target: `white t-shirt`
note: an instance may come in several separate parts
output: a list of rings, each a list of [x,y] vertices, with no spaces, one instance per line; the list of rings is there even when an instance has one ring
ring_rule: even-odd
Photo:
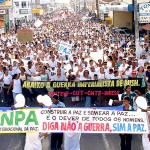
[[[105,78],[108,79],[112,79],[114,76],[114,74],[112,74],[106,73]]]
[[[126,63],[124,67],[122,64],[121,64],[119,68],[120,73],[121,72],[125,71],[125,69],[130,65],[127,64]]]
[[[57,62],[55,60],[54,62],[50,60],[49,62],[49,66],[52,68],[57,67]]]
[[[32,66],[31,69],[27,68],[26,69],[26,73],[30,75],[35,74],[36,74],[36,70],[34,66]]]
[[[21,80],[19,79],[16,80],[15,78],[13,81],[13,92],[18,94],[21,93],[22,93]]]
[[[109,68],[105,69],[104,68],[104,72],[107,74],[109,72]]]
[[[27,68],[26,69],[26,73],[29,75],[36,74],[36,70],[32,65],[32,68],[31,69]],[[33,81],[33,78],[31,77],[26,78],[30,81]]]
[[[80,141],[81,133],[65,133],[64,136],[65,136],[64,140],[65,138],[64,143],[64,149],[67,150],[80,150]]]
[[[88,79],[82,76],[80,78],[81,81],[91,80],[92,79]]]
[[[39,133],[26,133],[26,141],[25,145],[24,150],[42,150],[42,144],[40,139],[39,138]]]
[[[146,59],[139,59],[138,62],[139,67],[140,66],[144,66],[144,64],[146,61]]]
[[[108,61],[107,63],[107,67],[110,68],[112,67],[112,62]]]
[[[132,73],[131,70],[128,70],[124,73],[123,78],[128,78],[131,74]]]
[[[11,74],[14,75],[15,74],[19,74],[20,73],[20,69],[17,67],[13,67],[12,70]]]
[[[80,72],[79,70],[78,75],[79,73],[79,77],[82,77],[83,75],[83,71]]]
[[[11,75],[5,76],[4,74],[4,79],[3,80],[4,84],[9,85],[10,84],[12,80],[12,76]],[[2,78],[2,77],[1,76],[1,78]]]
[[[90,76],[92,80],[94,78],[94,74],[98,74],[97,75],[99,74],[96,72],[89,72],[89,76]]]
[[[119,76],[114,76],[114,75],[110,78],[113,79],[121,79],[121,76],[117,75]]]
[[[105,78],[105,74],[100,74],[102,73],[98,74],[98,79],[104,79]]]
[[[52,78],[52,81],[67,81],[67,80],[65,76],[61,76],[59,77],[56,75],[55,74]]]

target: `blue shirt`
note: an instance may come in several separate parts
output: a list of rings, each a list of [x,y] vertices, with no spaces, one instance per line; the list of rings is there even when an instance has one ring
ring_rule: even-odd
[[[133,107],[130,105],[128,109],[129,110],[126,110],[124,106],[123,107],[123,111],[129,111],[134,111]]]
[[[130,95],[128,95],[126,92],[122,94],[121,99],[122,101],[126,95],[127,96],[131,97],[130,98],[130,104],[132,108],[133,106],[134,101],[133,98],[137,95],[133,92],[131,92]]]
[[[65,104],[64,103],[59,101],[58,104],[56,104],[52,103],[52,108],[56,108],[60,107],[65,108]]]

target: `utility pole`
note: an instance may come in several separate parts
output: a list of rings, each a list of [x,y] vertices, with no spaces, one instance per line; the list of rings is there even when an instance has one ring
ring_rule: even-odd
[[[96,6],[97,14],[97,18],[101,17],[100,16],[99,9],[99,0],[96,0]]]
[[[77,0],[75,0],[75,12],[77,15]]]
[[[80,0],[79,1],[79,13],[80,11]]]
[[[84,0],[84,7],[86,10],[86,0]]]
[[[86,0],[84,0],[84,6],[83,10],[86,15],[87,9],[86,4]]]
[[[139,57],[141,56],[138,56],[139,46],[139,28],[138,15],[137,16],[138,12],[138,5],[137,0],[134,0],[134,15],[135,29],[135,43],[136,47],[135,45],[136,49],[136,57],[140,58]]]

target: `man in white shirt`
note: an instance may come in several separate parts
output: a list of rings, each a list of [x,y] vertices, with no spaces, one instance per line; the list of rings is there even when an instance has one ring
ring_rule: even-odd
[[[34,57],[32,53],[31,55],[31,50],[29,49],[28,48],[27,53],[26,59],[30,61],[32,61]]]
[[[55,56],[53,55],[52,54],[51,59],[49,62],[49,66],[52,68],[58,67],[57,66],[57,61],[55,60]]]
[[[63,141],[63,133],[52,133],[51,136],[51,150],[57,150],[61,149]],[[65,104],[62,102],[60,102],[60,97],[58,95],[54,95],[52,98],[52,106],[51,104],[50,108],[65,108]]]
[[[97,75],[99,74],[95,71],[94,65],[93,67],[92,65],[89,71],[89,77],[90,75],[91,79],[94,79],[94,74],[98,74]]]
[[[31,77],[35,76],[36,72],[36,70],[33,65],[31,60],[30,62],[29,60],[28,64],[28,68],[27,66],[26,71],[28,78],[26,78],[30,81],[32,81],[34,79]]]
[[[19,61],[15,60],[14,60],[12,68],[12,72],[11,73],[12,75],[17,74],[21,73],[20,72],[20,70],[19,70],[17,62]]]
[[[105,74],[107,74],[109,72],[109,68],[107,66],[107,62],[104,62],[103,66]]]
[[[116,70],[115,69],[114,74],[111,78],[112,79],[121,79],[121,76],[120,76],[118,71]]]
[[[52,81],[67,81],[66,77],[63,75],[62,74],[61,69],[57,69],[57,71],[56,76],[55,74],[52,78]]]
[[[138,65],[140,66],[144,66],[145,61],[146,62],[145,56],[146,55],[142,54],[141,59],[138,60]]]
[[[105,78],[108,79],[112,79],[114,76],[113,69],[109,69],[109,73],[106,73]]]

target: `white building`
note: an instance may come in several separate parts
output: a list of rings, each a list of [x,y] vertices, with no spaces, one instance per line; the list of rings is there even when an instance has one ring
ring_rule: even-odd
[[[10,19],[12,20],[13,24],[16,23],[17,19],[18,20],[22,22],[31,21],[32,19],[32,7],[33,1],[31,0],[13,0],[13,5],[11,13],[12,12],[11,14],[10,12]]]

